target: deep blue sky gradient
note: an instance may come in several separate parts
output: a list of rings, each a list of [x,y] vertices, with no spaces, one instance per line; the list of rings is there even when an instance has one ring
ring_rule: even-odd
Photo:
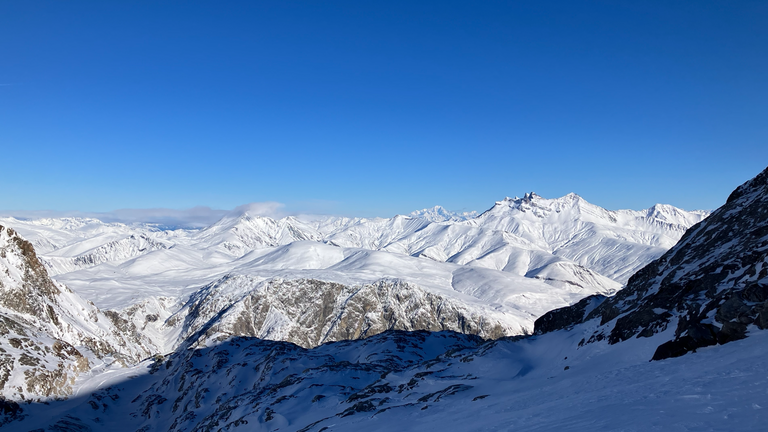
[[[645,208],[659,201],[690,209],[719,207],[733,188],[768,166],[768,2],[516,1],[495,2],[409,1],[78,2],[0,1],[0,209],[105,211],[121,208],[208,206],[227,209],[252,201],[286,202],[288,210],[367,216],[388,216],[438,204],[454,210],[483,210],[499,199],[532,191],[551,198],[574,192],[605,208]]]

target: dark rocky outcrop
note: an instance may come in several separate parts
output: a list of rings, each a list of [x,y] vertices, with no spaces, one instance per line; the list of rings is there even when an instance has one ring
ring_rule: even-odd
[[[584,343],[606,340],[612,344],[636,337],[650,337],[674,325],[674,339],[660,345],[653,356],[654,360],[679,356],[702,347],[729,342],[747,337],[750,328],[763,329],[768,328],[768,168],[756,177],[737,188],[730,196],[725,204],[706,219],[688,230],[678,244],[657,260],[640,270],[630,278],[627,287],[613,297],[606,299],[596,296],[589,297],[570,307],[551,311],[535,322],[535,333],[539,334],[571,327],[598,318],[601,326]]]
[[[583,322],[586,316],[605,300],[609,297],[601,295],[593,295],[585,298],[572,306],[556,309],[548,312],[535,321],[535,334],[541,334],[559,330],[568,329],[579,323]]]
[[[494,339],[515,333],[493,315],[467,307],[461,303],[398,280],[382,280],[369,284],[353,286],[312,279],[281,280],[275,279],[262,283],[242,274],[225,277],[205,287],[191,296],[186,306],[167,322],[183,321],[181,334],[188,344],[195,346],[213,343],[235,336],[244,336],[283,340],[308,348],[332,341],[361,339],[390,330],[413,331],[417,330],[440,331],[449,330]]]
[[[24,415],[23,414],[24,410],[19,404],[13,401],[7,400],[0,395],[0,427],[8,423],[18,420],[23,419]]]

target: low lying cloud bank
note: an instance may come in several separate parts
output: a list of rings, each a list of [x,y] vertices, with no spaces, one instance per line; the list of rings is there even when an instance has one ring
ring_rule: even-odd
[[[93,218],[110,223],[114,222],[127,224],[142,223],[149,223],[171,228],[200,228],[211,225],[227,215],[237,215],[245,213],[255,216],[267,216],[277,218],[285,216],[284,205],[276,202],[247,203],[232,210],[213,209],[206,206],[199,206],[184,210],[163,208],[141,209],[120,209],[109,212],[55,211],[44,210],[40,211],[0,211],[0,216],[22,219],[62,218],[66,217]]]

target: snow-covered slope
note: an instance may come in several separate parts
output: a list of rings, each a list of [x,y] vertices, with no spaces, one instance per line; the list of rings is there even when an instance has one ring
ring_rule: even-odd
[[[401,322],[451,323],[440,318],[441,308],[424,308],[432,301],[418,300],[414,314],[392,298],[456,292],[469,306],[505,292],[498,281],[506,277],[556,289],[540,280],[508,272],[362,248],[345,248],[305,240],[246,253],[215,282],[194,291],[178,313],[163,321],[179,331],[182,343],[171,355],[160,355],[129,368],[103,367],[75,382],[75,397],[42,405],[0,401],[2,430],[103,430],[128,431],[253,430],[257,431],[388,430],[726,430],[741,431],[762,430],[765,420],[768,355],[768,332],[763,332],[768,288],[768,169],[733,193],[725,205],[704,221],[689,229],[679,244],[631,278],[627,288],[612,298],[590,297],[573,306],[550,312],[536,322],[537,335],[486,341],[476,336],[453,332],[387,331],[359,340],[344,340],[306,349],[289,342],[230,336],[265,328],[256,316],[281,324],[266,328],[320,339],[337,329],[359,334],[389,318],[380,311],[392,310]],[[409,286],[400,279],[349,289],[354,283],[393,267],[427,287]],[[511,225],[508,233],[531,243],[559,240],[546,232],[529,232]],[[144,312],[169,309],[169,303],[144,301],[133,307]],[[182,248],[176,246],[126,260],[130,262]],[[556,216],[532,207],[525,210],[544,220]],[[605,217],[586,207],[584,219]],[[305,278],[281,279],[282,271]],[[464,271],[468,285],[456,289]],[[642,224],[643,215],[629,215],[635,223]],[[158,319],[145,319],[145,326],[150,329]],[[493,282],[478,284],[483,276]],[[93,271],[104,263],[78,272]],[[502,302],[496,310],[508,310]]]
[[[658,205],[643,211],[609,211],[591,204],[573,193],[551,201],[532,193],[520,198],[502,200],[476,218],[471,213],[453,214],[438,206],[391,219],[341,218],[332,217],[301,220],[291,216],[278,220],[237,211],[204,230],[161,231],[153,226],[106,224],[93,219],[47,219],[36,221],[22,221],[6,217],[2,222],[16,229],[42,251],[45,258],[57,262],[64,258],[77,259],[80,267],[98,263],[120,261],[161,248],[179,245],[207,251],[208,258],[240,257],[253,250],[281,246],[297,241],[316,241],[338,246],[378,250],[515,272],[521,275],[538,269],[539,262],[526,256],[532,254],[559,257],[622,283],[636,270],[659,256],[674,244],[686,229],[706,217],[707,212],[699,211],[688,212],[666,205]],[[61,270],[73,271],[75,267],[70,266]],[[124,245],[111,243],[123,240]]]
[[[463,221],[475,218],[479,214],[475,211],[463,212],[454,212],[447,210],[441,206],[436,206],[412,212],[409,215],[409,216],[428,220],[432,222],[454,222]]]
[[[437,431],[524,430],[528,431],[703,430],[753,431],[764,429],[768,361],[768,331],[724,346],[701,349],[696,355],[648,363],[659,337],[633,340],[610,346],[605,341],[579,348],[578,342],[587,332],[581,329],[518,340],[485,341],[459,333],[388,332],[364,340],[330,343],[309,351],[288,343],[238,337],[209,348],[183,350],[166,357],[159,357],[129,369],[113,369],[80,382],[77,396],[67,401],[11,406],[2,430],[23,431],[56,427],[66,430],[158,431],[226,430],[263,431]]]
[[[89,371],[92,362],[98,363],[119,361],[123,365],[136,363],[157,349],[148,338],[127,327],[121,328],[91,303],[83,299],[64,286],[51,280],[31,245],[11,229],[0,226],[0,396],[14,399],[50,396],[65,396],[71,393],[74,380],[77,374]]]
[[[589,203],[575,193],[556,199],[545,199],[531,192],[522,198],[505,199],[478,217],[466,223],[487,229],[514,234],[557,256],[566,258],[605,276],[624,283],[630,275],[674,245],[688,228],[706,217],[708,213],[700,211],[687,212],[671,206],[658,204],[649,209],[641,211],[620,210],[610,211]]]
[[[291,216],[277,220],[262,216],[253,216],[247,213],[235,213],[226,216],[219,221],[195,234],[190,240],[197,244],[207,248],[215,248],[238,257],[252,250],[278,246],[306,240],[320,241],[322,236],[310,226]]]
[[[536,331],[540,333],[569,327],[581,323],[599,319],[601,325],[584,342],[589,343],[606,339],[612,344],[636,337],[650,337],[661,332],[672,332],[654,354],[654,360],[678,356],[705,346],[725,343],[744,338],[752,330],[768,328],[768,168],[760,174],[735,190],[724,205],[703,221],[688,230],[679,243],[661,257],[632,276],[627,287],[612,298],[590,297],[571,307],[550,312],[536,321]]]

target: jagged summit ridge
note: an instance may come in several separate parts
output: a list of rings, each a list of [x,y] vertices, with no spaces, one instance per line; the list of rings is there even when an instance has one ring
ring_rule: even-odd
[[[513,273],[380,250],[337,246],[323,241],[307,240],[247,251],[221,278],[195,291],[177,313],[167,316],[148,314],[153,307],[165,307],[145,300],[120,313],[109,313],[111,322],[131,323],[143,332],[161,331],[164,325],[182,341],[169,355],[159,355],[123,372],[98,374],[78,387],[83,397],[61,405],[44,419],[38,406],[2,405],[12,416],[0,416],[10,427],[132,430],[182,430],[241,426],[306,431],[323,429],[358,430],[363,423],[391,428],[444,425],[461,429],[493,427],[556,429],[582,421],[573,414],[588,410],[632,416],[631,423],[651,428],[667,417],[666,410],[695,409],[697,422],[717,406],[718,427],[725,425],[723,413],[737,412],[743,421],[729,430],[755,430],[754,407],[738,410],[731,397],[738,390],[750,400],[762,400],[764,372],[760,354],[740,355],[751,363],[725,379],[716,365],[743,351],[707,352],[697,366],[646,362],[666,334],[657,320],[639,329],[636,324],[653,316],[673,321],[680,308],[664,309],[664,301],[619,311],[603,329],[592,322],[566,332],[484,341],[473,334],[488,336],[498,329],[487,313],[477,314],[465,305],[485,298],[486,305],[502,284],[499,276]],[[713,312],[699,322],[692,321],[666,351],[687,347],[701,329],[716,321],[716,340],[750,320],[759,327],[766,264],[764,255],[743,255],[740,247],[768,249],[760,223],[739,223],[743,210],[735,207],[689,230],[670,260],[683,265],[650,280],[683,283],[681,292],[692,291],[707,274],[695,274],[698,264],[711,274],[720,274],[712,265],[722,265],[726,278],[744,286],[744,295],[714,290]],[[536,298],[534,287],[573,277],[574,263],[508,231],[501,234],[509,244],[530,245],[538,260],[534,270],[514,282],[534,284],[506,304],[519,305]],[[750,234],[719,253],[742,264],[755,262],[755,271],[741,272],[732,262],[712,262],[695,232],[713,236],[703,245],[719,244],[729,223]],[[381,268],[415,269],[408,277],[423,275],[429,289],[393,278],[366,285],[349,283],[379,273]],[[376,221],[404,230],[411,224],[421,224],[419,231],[461,229],[495,232],[466,224],[435,224],[404,217]],[[574,323],[612,301],[593,296],[566,311]],[[172,247],[127,260],[123,272],[155,254],[182,256],[188,252],[180,241]],[[748,189],[732,202],[748,207],[753,220],[765,220],[764,202],[748,204],[743,197],[759,197]],[[381,331],[394,328],[415,330],[423,325],[430,330],[456,329],[471,334]],[[613,405],[593,406],[597,402],[618,399],[642,403]],[[689,387],[708,395],[693,407]],[[452,290],[471,297],[442,298],[435,293]],[[567,414],[551,411],[551,400],[571,408]],[[599,423],[603,429],[616,430],[622,422]],[[519,407],[523,416],[509,416],[508,406]],[[306,350],[283,339],[311,348],[319,342],[337,341]],[[611,312],[636,300],[627,296]],[[576,278],[563,283],[575,290]],[[625,343],[608,346],[615,336]],[[78,272],[92,272],[106,262]],[[481,416],[467,416],[467,406]],[[590,228],[597,223],[580,221]],[[491,304],[496,311],[505,304]]]

